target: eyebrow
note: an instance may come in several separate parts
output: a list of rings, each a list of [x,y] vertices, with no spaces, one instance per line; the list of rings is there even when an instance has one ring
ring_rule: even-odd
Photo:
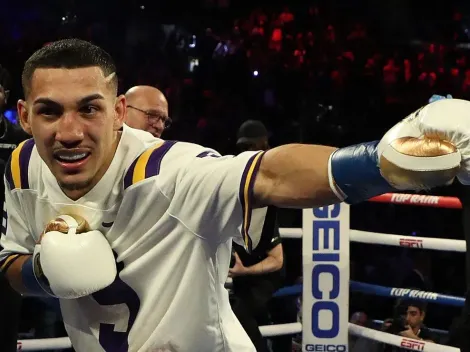
[[[163,115],[167,115],[164,111],[157,109],[147,109],[149,110],[144,110],[151,113]]]
[[[77,105],[82,105],[94,100],[99,99],[104,99],[104,97],[100,94],[93,94],[82,98],[78,101]],[[39,98],[34,101],[33,105],[39,104],[52,105],[60,105],[60,104],[48,98]]]

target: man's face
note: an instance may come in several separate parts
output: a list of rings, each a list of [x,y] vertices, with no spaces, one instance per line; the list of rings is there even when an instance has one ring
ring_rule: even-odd
[[[73,69],[37,69],[34,73],[27,101],[18,101],[18,111],[23,128],[34,137],[38,152],[53,174],[66,195],[73,199],[78,199],[88,192],[102,177],[111,163],[119,140],[117,132],[122,125],[125,112],[125,97],[116,98],[114,89],[109,77],[105,77],[100,68],[96,67]]]
[[[168,104],[165,98],[162,96],[154,94],[143,94],[138,96],[134,96],[128,103],[127,115],[126,122],[130,127],[146,131],[150,133],[159,139],[165,128],[164,120],[168,119]]]
[[[418,328],[421,326],[424,319],[425,313],[418,308],[417,307],[409,306],[406,312],[406,317],[407,324],[411,326],[411,328]]]

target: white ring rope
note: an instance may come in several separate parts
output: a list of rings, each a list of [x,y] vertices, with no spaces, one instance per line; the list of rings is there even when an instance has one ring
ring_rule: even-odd
[[[259,329],[263,337],[267,337],[285,335],[290,335],[297,334],[302,332],[302,326],[300,322],[295,322],[297,323],[292,323],[273,325],[260,326]]]
[[[453,347],[416,340],[406,338],[349,323],[349,333],[353,335],[388,344],[417,351],[430,352],[460,352],[460,350]],[[71,343],[68,337],[44,339],[32,339],[22,340],[18,342],[18,346],[22,346],[17,351],[27,351],[48,350],[72,348]],[[302,326],[300,322],[275,325],[260,326],[259,328],[262,335],[266,337],[297,334],[302,332]]]
[[[34,351],[43,350],[43,351],[47,350],[64,349],[71,348],[72,346],[70,339],[67,337],[63,337],[59,338],[55,338],[33,339],[27,339],[18,341],[17,346],[17,351]]]
[[[355,242],[384,245],[426,249],[443,251],[466,252],[466,244],[464,240],[459,240],[436,238],[405,236],[393,234],[381,233],[356,230],[350,229],[350,241]],[[302,228],[280,228],[280,235],[284,238],[302,238]]]
[[[355,230],[350,230],[350,240],[354,242],[366,243],[413,248],[418,248],[443,251],[466,252],[466,244],[464,240],[459,240],[436,238],[405,236],[392,234],[378,233]]]
[[[302,233],[302,228],[279,228],[280,234],[282,238],[302,238],[303,232]]]
[[[407,349],[408,350],[430,352],[460,352],[460,349],[452,347],[428,342],[406,338],[399,336],[375,330],[357,325],[349,323],[349,333],[353,335],[366,338],[372,340]]]

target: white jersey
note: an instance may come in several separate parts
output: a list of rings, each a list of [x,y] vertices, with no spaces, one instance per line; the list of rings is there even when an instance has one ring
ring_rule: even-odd
[[[32,140],[28,140],[15,150],[6,169],[6,233],[2,236],[0,262],[13,253],[31,254],[38,239],[46,224],[60,214],[77,214],[85,218],[93,229],[101,231],[107,238],[117,258],[118,278],[112,285],[92,295],[77,299],[60,301],[65,327],[76,351],[81,352],[165,351],[184,352],[255,352],[254,347],[233,313],[224,284],[227,277],[231,254],[231,240],[234,236],[244,240],[245,245],[250,246],[252,240],[248,235],[251,213],[251,199],[254,180],[263,152],[250,152],[235,156],[220,156],[217,152],[189,143],[165,141],[152,137],[149,133],[135,130],[125,126],[114,159],[104,176],[90,192],[75,202],[63,193],[49,169],[40,157]]]

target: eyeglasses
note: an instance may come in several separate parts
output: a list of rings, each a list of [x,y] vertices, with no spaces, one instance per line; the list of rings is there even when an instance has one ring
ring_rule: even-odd
[[[169,128],[171,126],[172,120],[170,117],[166,116],[163,115],[154,111],[146,111],[130,105],[127,105],[127,108],[131,108],[135,110],[139,111],[143,113],[147,116],[149,123],[152,124],[162,121],[165,129]]]

